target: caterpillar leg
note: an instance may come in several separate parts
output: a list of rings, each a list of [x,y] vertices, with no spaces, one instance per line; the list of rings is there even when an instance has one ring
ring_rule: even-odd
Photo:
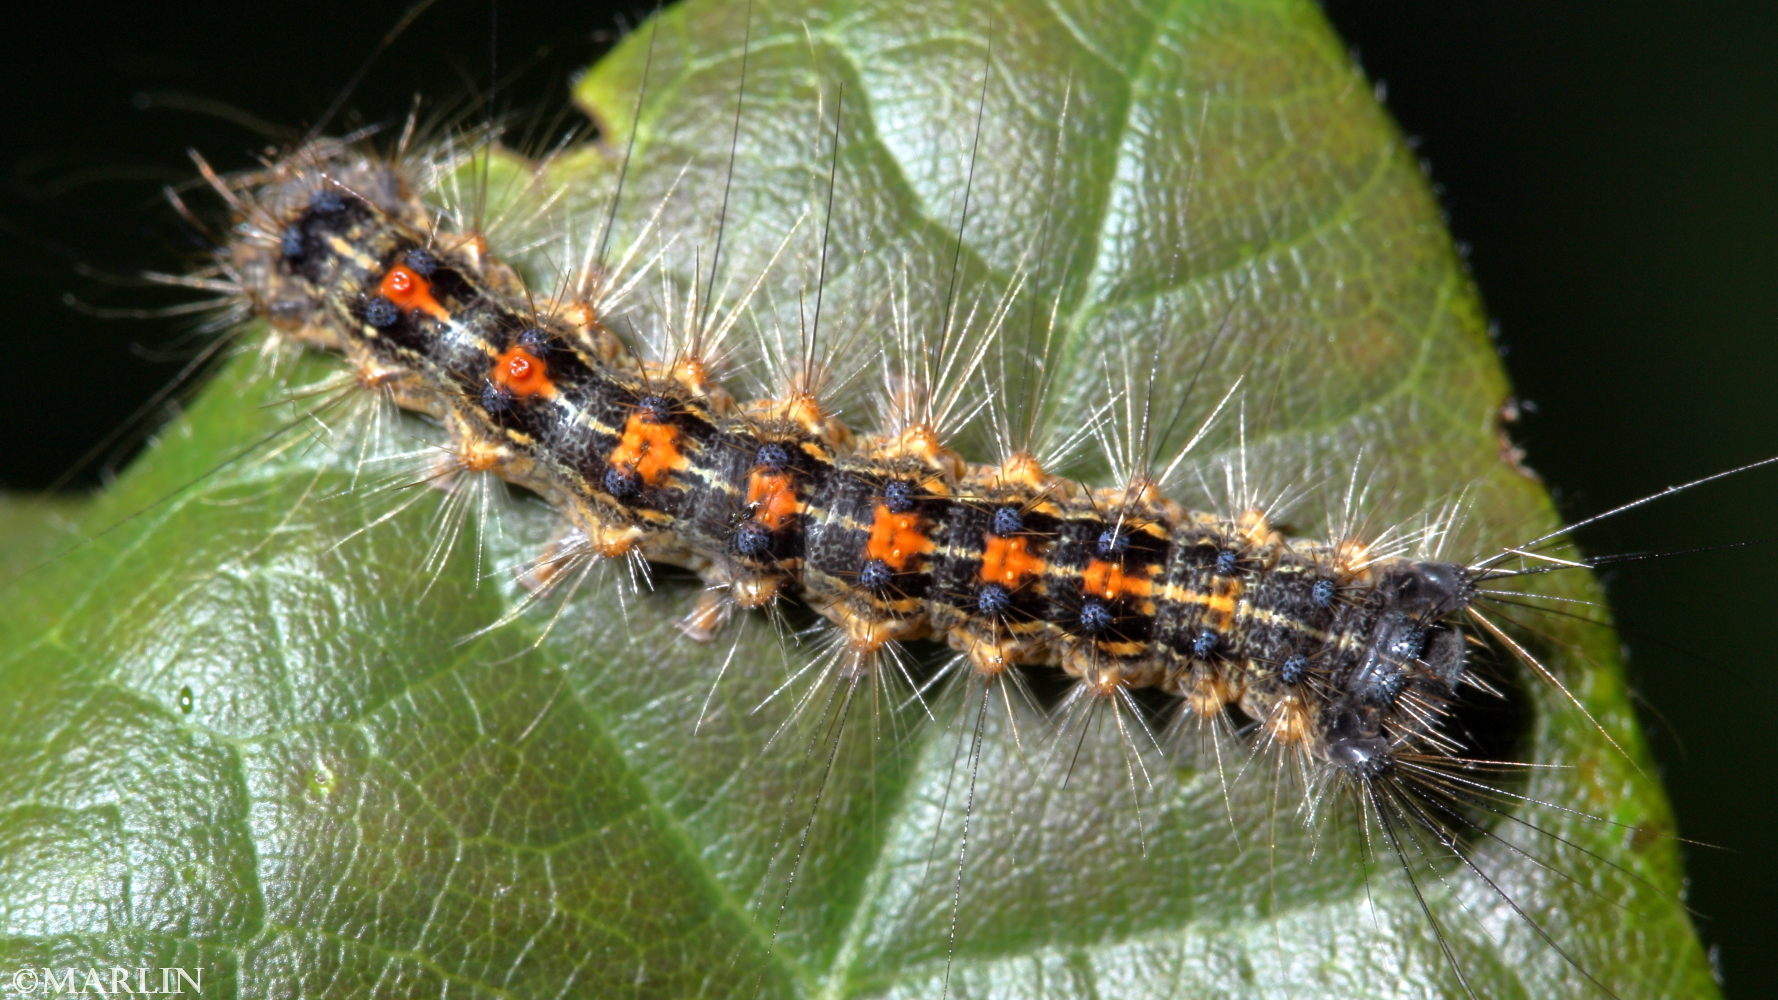
[[[544,545],[536,558],[518,574],[518,580],[533,598],[540,597],[551,590],[585,559],[592,555],[591,545],[585,531],[571,525],[562,529]]]

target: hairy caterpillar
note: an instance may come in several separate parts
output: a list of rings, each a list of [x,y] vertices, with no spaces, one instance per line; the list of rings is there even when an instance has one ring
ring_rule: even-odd
[[[665,672],[651,673],[651,680],[638,695],[646,698],[635,710],[640,711],[652,701],[663,699],[670,701],[671,692],[663,689],[662,685],[677,683],[687,675],[697,677],[700,688],[707,681],[707,677],[700,677],[695,670],[681,671],[681,678],[670,680],[662,676]],[[1156,862],[1154,856],[1144,850],[1135,849],[1126,843],[1123,849],[1126,855],[1122,860],[1127,864],[1127,874],[1132,878],[1145,876],[1152,877],[1150,869]],[[1121,768],[1125,767],[1125,760],[1115,747],[1110,747],[1111,753],[1099,761],[1089,756],[1082,760],[1078,766],[1086,770],[1081,773],[1089,773],[1095,770],[1100,774],[1118,775]],[[995,812],[984,807],[978,817],[978,823],[982,825],[978,832],[978,842],[992,845],[996,842],[1010,842],[1014,836],[1011,831],[995,831],[991,826]],[[336,768],[315,771],[313,782],[319,791],[315,792],[324,800],[328,799],[337,790],[339,780]],[[653,666],[655,661],[664,654],[658,650],[667,648],[662,645],[665,641],[664,636],[652,636],[655,646],[645,647],[647,652],[630,654],[647,665]],[[805,873],[805,878],[810,878],[815,874],[817,866],[828,856],[839,853],[845,849],[845,845],[837,845],[824,842],[822,859],[818,859],[811,855],[809,862],[809,871]],[[1164,824],[1173,824],[1176,830],[1178,824],[1186,821],[1184,817],[1169,814],[1163,812],[1152,819],[1153,825],[1157,830]],[[965,928],[965,932],[960,938],[967,945],[978,945],[989,939],[989,935],[978,930],[972,934],[970,928]],[[986,921],[994,918],[995,914],[986,908],[986,904],[974,905],[972,900],[972,906],[967,912],[980,915],[971,919]],[[1248,872],[1260,871],[1265,872],[1274,870],[1271,860],[1251,860],[1244,870]],[[1151,921],[1158,915],[1163,915],[1168,911],[1165,905],[1151,907],[1144,913],[1132,914],[1132,920],[1146,915]],[[1315,862],[1329,871],[1340,869],[1339,858],[1321,857]],[[352,566],[342,567],[329,565],[329,576],[336,576],[341,572],[352,572],[369,569],[363,566]],[[1097,385],[1089,384],[1076,386],[1077,394],[1082,396],[1103,390],[1102,382]],[[1226,826],[1217,824],[1204,833],[1205,837],[1218,838],[1226,835]],[[1304,843],[1292,845],[1299,857],[1309,857],[1313,853],[1308,849],[1314,845]],[[1046,883],[1052,885],[1062,878],[1061,874],[1051,869],[1042,873]],[[342,558],[349,561],[359,558],[369,558],[360,555],[349,549],[342,550]],[[521,729],[516,736],[536,738],[537,730],[529,729]],[[367,683],[395,683],[395,678],[366,678]],[[700,216],[706,221],[713,214],[705,208],[701,208],[692,214]],[[658,725],[661,720],[660,712],[648,712],[650,723]],[[649,205],[661,203],[644,196],[637,198],[642,205]],[[587,622],[597,623],[596,611],[589,608]],[[306,517],[313,508],[305,505],[295,512]],[[970,884],[973,888],[981,876],[972,871]],[[799,765],[806,772],[808,762],[792,760],[790,764]],[[673,182],[684,187],[697,187],[697,185],[689,185],[683,180],[675,178]],[[717,190],[716,184],[703,185],[703,190],[707,192]],[[557,626],[560,629],[571,626],[573,622],[566,620]],[[1452,478],[1444,478],[1443,488],[1448,491]],[[936,267],[935,277],[943,277],[943,267]],[[461,653],[448,653],[441,650],[440,656],[461,656]],[[221,571],[227,567],[217,567],[219,577],[227,577],[227,573]],[[812,919],[802,915],[792,915],[792,922],[798,919]],[[936,880],[939,889],[943,889],[945,880],[941,878]],[[1438,479],[1436,472],[1428,472],[1428,479]],[[736,268],[739,273],[748,273],[748,269],[744,266]],[[250,552],[253,548],[253,542],[242,546]],[[632,609],[631,614],[642,614],[641,609]],[[413,535],[405,539],[407,544],[412,545]],[[1285,831],[1282,835],[1288,839],[1291,835],[1291,831]],[[606,697],[611,697],[610,692],[597,692]],[[999,841],[996,836],[996,832],[1007,840]],[[951,170],[950,165],[944,165],[940,170]],[[934,945],[928,944],[928,954],[933,950]],[[1216,971],[1208,966],[1205,974]],[[1213,311],[1207,310],[1210,316],[1219,315]],[[254,498],[265,503],[262,495]],[[816,102],[808,101],[806,106],[812,106]],[[1369,943],[1375,948],[1377,942],[1373,940]],[[1205,323],[1207,328],[1215,328],[1212,324]],[[1328,853],[1328,849],[1323,845],[1323,854]],[[766,243],[765,246],[775,246],[775,243]],[[670,202],[675,208],[677,208],[677,202]],[[1115,834],[1115,828],[1106,832]],[[473,613],[464,617],[474,618]],[[198,704],[205,704],[200,697]],[[837,294],[831,289],[828,294]],[[764,271],[763,265],[757,269]],[[532,538],[533,545],[538,540]],[[719,742],[714,746],[724,746]],[[984,803],[988,799],[984,793]],[[746,705],[737,705],[738,709]],[[1080,859],[1074,859],[1077,865]],[[1431,964],[1436,968],[1437,962]],[[839,287],[836,279],[835,287]],[[1198,821],[1203,818],[1199,814]],[[895,278],[892,273],[889,278]],[[473,627],[473,621],[468,627]],[[286,526],[280,525],[281,530]],[[1200,827],[1205,825],[1199,822]]]

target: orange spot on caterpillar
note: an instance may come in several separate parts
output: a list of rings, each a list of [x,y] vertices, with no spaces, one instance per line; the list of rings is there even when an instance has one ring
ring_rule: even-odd
[[[979,579],[984,583],[998,584],[1014,590],[1030,579],[1041,573],[1045,564],[1043,559],[1030,550],[1032,539],[1024,536],[1002,537],[986,534]]]
[[[907,571],[916,558],[930,551],[935,546],[925,533],[925,520],[916,512],[894,513],[884,504],[879,504],[874,508],[872,524],[866,546],[866,558],[882,561],[898,573]]]
[[[421,311],[442,322],[448,322],[451,318],[448,310],[433,297],[431,282],[405,265],[397,265],[386,273],[379,284],[378,293],[406,312]]]
[[[514,346],[504,351],[496,357],[490,376],[491,381],[519,398],[529,398],[535,396],[552,397],[556,390],[549,377],[546,363],[542,359],[520,347]]]
[[[747,503],[754,511],[753,520],[774,531],[784,528],[802,508],[791,478],[788,474],[755,471],[749,475]]]
[[[627,419],[622,437],[607,459],[611,466],[633,473],[647,486],[659,486],[674,472],[686,464],[685,457],[679,449],[680,430],[672,424],[657,422],[648,413],[639,411]]]
[[[1152,591],[1152,582],[1148,577],[1127,575],[1121,565],[1103,560],[1092,560],[1082,575],[1082,592],[1109,600],[1125,597],[1148,596]]]

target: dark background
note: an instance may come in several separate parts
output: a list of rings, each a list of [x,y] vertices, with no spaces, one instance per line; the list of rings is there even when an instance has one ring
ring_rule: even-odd
[[[1535,404],[1514,435],[1572,520],[1683,481],[1778,453],[1778,11],[1778,4],[1375,2],[1329,0],[1330,15],[1370,75],[1387,86],[1387,104],[1429,163],[1456,238],[1465,244],[1519,396]],[[1677,549],[1751,539],[1765,544],[1624,566],[1605,576],[1630,655],[1630,676],[1684,836],[1723,847],[1687,849],[1691,905],[1734,997],[1778,997],[1778,760],[1778,664],[1762,630],[1774,621],[1778,475],[1766,470],[1653,505],[1583,536],[1592,553]]]
[[[1519,4],[1328,1],[1329,14],[1424,155],[1487,301],[1518,394],[1532,405],[1515,434],[1571,518],[1778,451],[1778,193],[1778,3]],[[240,119],[303,127],[314,120],[389,27],[392,11],[332,0],[299,4],[241,4],[173,17],[156,5],[36,5],[7,24],[6,159],[0,178],[0,270],[15,357],[0,405],[0,488],[43,489],[176,373],[195,345],[186,322],[102,319],[67,306],[65,294],[97,308],[135,308],[185,299],[126,282],[145,267],[180,271],[200,247],[156,194],[160,185],[189,182],[188,146],[236,169],[269,140]],[[1777,739],[1778,665],[1760,630],[1772,620],[1776,472],[1757,472],[1604,524],[1586,540],[1594,553],[1670,549],[1748,540],[1763,544],[1624,566],[1607,578],[1631,654],[1631,674],[1685,835],[1723,847],[1687,850],[1699,923],[1736,997],[1778,996]],[[412,94],[482,93],[495,54],[506,106],[541,106],[647,5],[526,3],[438,5],[375,62],[352,105],[371,121],[399,120]],[[88,466],[71,484],[90,487],[129,454],[127,446]]]

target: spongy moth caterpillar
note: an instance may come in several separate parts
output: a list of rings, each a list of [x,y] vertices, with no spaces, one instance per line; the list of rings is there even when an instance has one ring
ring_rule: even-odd
[[[662,734],[664,706],[701,703],[710,675],[707,652],[672,641],[664,621],[645,601],[624,610],[634,641],[612,644],[611,622],[619,618],[617,592],[577,595],[574,609],[543,640],[542,652],[508,663],[502,654],[523,648],[525,636],[496,633],[462,649],[440,640],[472,629],[512,596],[485,586],[479,595],[442,599],[423,619],[409,617],[416,594],[392,582],[403,574],[377,564],[402,555],[379,547],[373,531],[362,549],[295,545],[292,542],[310,526],[338,533],[337,526],[314,522],[340,510],[265,503],[267,492],[298,480],[260,462],[251,474],[205,495],[217,500],[235,489],[257,502],[260,512],[239,539],[240,559],[280,567],[276,581],[243,572],[235,558],[219,560],[206,551],[193,563],[176,563],[164,604],[147,598],[138,607],[175,607],[205,624],[195,637],[183,631],[179,656],[164,650],[145,661],[144,684],[163,681],[189,661],[188,652],[257,641],[256,630],[236,623],[257,599],[280,604],[319,581],[372,595],[369,612],[345,606],[296,618],[318,636],[353,635],[348,646],[402,650],[400,663],[383,662],[346,679],[351,691],[317,686],[316,704],[284,704],[285,724],[273,731],[252,727],[253,712],[205,698],[206,691],[251,692],[256,686],[239,678],[202,678],[193,687],[205,726],[247,742],[244,772],[273,782],[269,789],[298,788],[303,807],[280,817],[291,821],[261,847],[274,863],[293,864],[328,836],[352,829],[367,852],[415,842],[393,828],[376,837],[378,824],[401,824],[418,812],[422,861],[416,868],[435,874],[442,839],[479,856],[478,879],[500,864],[521,884],[555,883],[555,864],[591,865],[585,853],[617,858],[606,870],[677,886],[697,864],[686,856],[685,842],[733,844],[736,863],[718,883],[716,898],[734,895],[734,887],[783,877],[771,856],[778,821],[758,805],[778,801],[771,793],[803,784],[810,764],[793,754],[756,764],[735,775],[729,761],[756,756],[760,735],[749,711],[778,681],[766,646],[740,646],[747,669],[731,671],[718,703],[695,743]],[[935,747],[950,745],[948,737],[904,707],[900,720],[912,733],[887,750],[867,742],[844,748],[863,759],[839,762],[824,796],[845,815],[868,817],[879,806],[889,825],[848,825],[871,834],[826,838],[801,861],[799,894],[786,914],[774,949],[791,949],[790,942],[813,942],[797,965],[829,960],[833,981],[883,984],[916,993],[955,945],[961,978],[957,992],[979,992],[974,976],[999,976],[1012,965],[1043,975],[1042,957],[995,960],[999,934],[1044,938],[1048,930],[1083,923],[1095,929],[1087,945],[1069,944],[1086,963],[1109,962],[1165,927],[1181,930],[1163,954],[1172,964],[1169,982],[1196,977],[1206,988],[1228,980],[1228,962],[1290,961],[1272,935],[1290,932],[1275,919],[1257,933],[1237,927],[1257,913],[1301,918],[1297,900],[1315,899],[1330,881],[1358,899],[1366,885],[1340,855],[1343,846],[1326,839],[1318,844],[1287,820],[1268,827],[1264,849],[1219,871],[1204,863],[1230,841],[1228,825],[1205,817],[1238,810],[1204,793],[1213,787],[1208,770],[1173,776],[1147,821],[1148,843],[1136,843],[1127,822],[1104,820],[1105,800],[1121,796],[1126,760],[1120,746],[1095,739],[1074,763],[1081,777],[1034,800],[1016,762],[987,760],[977,813],[974,857],[957,934],[939,933],[946,902],[946,881],[929,879],[913,861],[923,858],[935,805],[952,773]],[[1246,100],[1277,111],[1260,82],[1220,64],[1213,80],[1196,80],[1188,92],[1234,95],[1226,105],[1200,98],[1172,102],[1173,137],[1193,134],[1202,183],[1197,202],[1225,209],[1191,214],[1192,231],[1166,234],[1161,245],[1186,248],[1187,262],[1145,260],[1117,267],[1060,256],[1065,266],[1034,269],[1073,323],[1063,352],[1103,361],[1107,331],[1148,338],[1132,355],[1165,354],[1168,361],[1211,355],[1209,380],[1232,382],[1237,371],[1272,387],[1275,404],[1250,412],[1245,444],[1219,426],[1200,455],[1240,452],[1256,470],[1275,468],[1292,454],[1298,468],[1315,470],[1317,448],[1347,468],[1359,440],[1381,455],[1412,452],[1428,404],[1395,396],[1406,356],[1429,359],[1431,369],[1468,371],[1487,346],[1460,304],[1468,293],[1451,276],[1442,236],[1420,234],[1427,242],[1415,242],[1395,230],[1382,230],[1445,265],[1432,271],[1443,277],[1434,288],[1405,282],[1385,295],[1373,289],[1340,289],[1338,295],[1314,282],[1316,252],[1327,252],[1325,240],[1375,244],[1364,228],[1426,211],[1424,192],[1408,182],[1381,184],[1378,202],[1360,201],[1350,222],[1337,209],[1346,201],[1336,191],[1300,191],[1296,178],[1243,174],[1216,163],[1221,149],[1212,139],[1258,126],[1241,114]],[[972,177],[986,236],[958,223],[879,258],[881,238],[912,227],[857,183],[870,165],[895,165],[903,179],[894,189],[930,214],[948,220],[970,124],[938,121],[930,132],[849,135],[839,155],[838,210],[830,227],[833,268],[823,294],[869,304],[870,290],[897,283],[926,291],[951,283],[997,290],[1011,285],[1031,242],[1018,220],[1037,217],[1068,232],[1080,205],[1071,199],[1055,214],[1034,208],[1017,176],[994,177],[990,166]],[[685,104],[645,109],[634,200],[625,211],[668,206],[664,229],[689,234],[707,231],[714,201],[732,176],[733,212],[725,215],[733,273],[761,273],[791,227],[763,180],[799,177],[820,145],[770,142],[786,127],[759,107],[743,109],[744,151],[750,168],[732,172],[722,159],[670,155],[677,120],[708,116],[693,90]],[[639,920],[635,931],[594,954],[587,978],[599,982],[642,981],[650,992],[675,993],[674,974],[707,975],[707,970],[672,967],[673,949],[684,949],[686,936],[713,952],[750,951],[748,920],[720,907],[714,918],[695,905],[675,910],[668,895],[623,883],[594,899]],[[1492,466],[1492,439],[1465,422],[1432,420],[1436,441],[1454,445],[1399,479],[1389,502],[1417,510],[1450,497],[1451,482],[1481,482],[1474,503],[1478,512],[1528,503],[1534,494],[1509,471]],[[796,96],[786,103],[807,110],[822,106],[810,91],[843,78],[857,108],[859,94],[880,98],[864,106],[877,107],[906,91],[908,79],[924,79],[917,65],[872,64],[874,77],[856,80],[815,46],[817,73],[799,48],[795,58],[775,66],[763,41],[747,57],[757,60],[749,93],[768,102],[779,87]],[[1383,969],[1410,978],[1421,971],[1434,982],[1450,971],[1422,931],[1417,939],[1397,942],[1387,907],[1374,918],[1368,904],[1314,919],[1374,963],[1367,985],[1382,983]],[[1309,397],[1307,373],[1328,362],[1323,333],[1351,325],[1368,332],[1360,347],[1332,341],[1344,366],[1362,376],[1345,395]],[[511,790],[515,809],[445,809],[430,782],[411,783],[410,774],[449,776],[450,784],[476,785],[475,802],[492,782]],[[1232,317],[1235,329],[1271,333],[1270,342],[1291,344],[1278,358],[1220,357],[1204,348]],[[347,885],[336,899],[346,909],[416,905],[445,888],[431,878],[390,886],[373,899]],[[1049,406],[1062,414],[1090,412],[1105,395],[1104,368],[1059,381]],[[1331,177],[1350,177],[1366,168],[1412,178],[1413,162],[1392,141],[1358,151]],[[1449,335],[1426,340],[1373,318],[1378,303],[1418,303]],[[1155,217],[1178,224],[1184,204],[1168,212],[1120,214],[1121,201],[1102,192],[1100,217],[1145,236]],[[457,727],[467,751],[443,767],[409,725],[423,720],[425,733]],[[944,328],[946,295],[903,296],[906,324]],[[800,301],[793,288],[758,308],[755,323],[792,325]],[[436,528],[410,521],[387,530],[405,554],[436,534]],[[1216,51],[1244,37],[1242,24],[1216,22],[1198,27]],[[796,989],[796,970],[764,950],[770,988]],[[500,522],[518,536],[554,520],[546,511],[530,509]],[[1259,781],[1231,785],[1230,796],[1271,816]],[[814,37],[841,49],[842,28],[798,12],[794,24],[814,24]],[[1026,98],[1059,105],[1062,95],[1083,84],[1053,80]],[[1063,121],[1093,135],[1090,115],[1105,110],[1081,99]],[[1610,691],[1589,691],[1593,711],[1615,730]],[[770,10],[748,29],[769,40],[787,31]],[[947,237],[959,230],[967,237],[970,265],[959,271]],[[584,940],[563,940],[525,952],[589,954]],[[571,668],[593,648],[611,666],[593,676]],[[1018,120],[1016,112],[997,103],[985,107],[981,118],[992,126]],[[1208,272],[1211,280],[1187,283],[1182,301],[1167,301],[1174,279]],[[1347,87],[1348,112],[1374,115],[1361,89]],[[697,81],[700,73],[676,67],[667,49],[658,72]],[[1148,348],[1160,329],[1186,329],[1177,345]],[[1261,872],[1272,884],[1266,891],[1227,892]],[[940,64],[960,74],[975,62],[936,51]],[[316,734],[337,731],[354,752],[345,755],[354,768],[331,754],[342,744]],[[1331,509],[1342,482],[1301,509]],[[698,38],[736,38],[733,28],[700,26]],[[1062,910],[1091,886],[1096,899],[1087,908]],[[1499,396],[1497,377],[1484,376],[1477,397]],[[561,906],[565,923],[593,905],[575,901]],[[1136,165],[1179,163],[1162,156],[1131,156]],[[622,62],[588,85],[596,89],[623,72]],[[425,924],[388,928],[395,936],[425,933]],[[1010,741],[985,742],[990,756],[1005,756]],[[891,707],[867,720],[885,726],[897,718]],[[1297,968],[1278,970],[1272,982],[1296,982]],[[1333,211],[1340,223],[1321,231],[1314,222]],[[1311,18],[1300,26],[1325,51]],[[648,158],[675,165],[651,175]],[[893,969],[913,969],[914,979],[894,980]],[[1027,50],[1003,38],[1009,58]],[[712,90],[734,100],[732,82]],[[1111,172],[1095,175],[1113,195]],[[1308,234],[1301,246],[1278,233]],[[1182,956],[1204,950],[1205,961],[1186,962]],[[676,17],[724,16],[698,9]],[[268,675],[264,688],[292,687]],[[1236,926],[1233,935],[1199,932]],[[623,104],[603,103],[621,119]],[[1267,256],[1264,247],[1280,244],[1282,253]]]

